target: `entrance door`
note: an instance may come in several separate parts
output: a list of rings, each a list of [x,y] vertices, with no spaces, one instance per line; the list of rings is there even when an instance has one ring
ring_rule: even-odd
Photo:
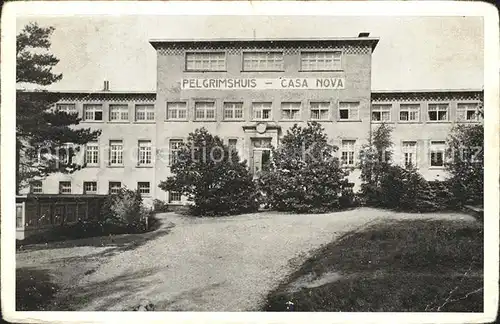
[[[266,171],[268,168],[270,160],[271,151],[270,146],[271,148],[271,138],[256,138],[252,140],[252,170],[254,174],[262,171]]]

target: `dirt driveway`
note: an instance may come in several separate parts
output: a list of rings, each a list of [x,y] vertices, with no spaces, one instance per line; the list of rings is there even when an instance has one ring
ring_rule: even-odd
[[[78,310],[127,310],[143,301],[154,303],[156,310],[211,311],[248,311],[259,310],[268,291],[275,287],[281,280],[304,260],[309,252],[349,231],[364,227],[374,222],[392,219],[419,218],[423,217],[459,219],[473,219],[463,214],[439,214],[423,216],[364,208],[328,214],[299,215],[270,212],[219,218],[191,218],[171,213],[158,215],[166,223],[170,222],[176,225],[165,235],[159,235],[141,245],[99,258],[99,266],[94,272],[75,278],[74,286],[67,294],[70,298],[65,302]]]

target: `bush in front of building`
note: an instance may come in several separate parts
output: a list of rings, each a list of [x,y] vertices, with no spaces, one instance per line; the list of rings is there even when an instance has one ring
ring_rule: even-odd
[[[138,190],[132,190],[125,188],[121,188],[115,193],[108,195],[103,204],[101,211],[101,220],[108,229],[107,231],[112,231],[112,227],[128,229],[128,232],[135,232],[143,230],[145,228],[146,218],[149,216],[150,210],[144,206],[141,195]]]
[[[157,213],[166,212],[169,210],[168,205],[165,201],[158,199],[154,199],[153,202],[153,212]]]
[[[452,175],[448,180],[449,188],[455,197],[458,204],[467,204],[479,206],[483,206],[484,188],[484,125],[480,124],[474,124],[472,125],[458,125],[453,128],[449,135],[447,140],[448,146],[447,152],[450,159],[445,164],[446,170]]]
[[[362,181],[360,195],[361,199],[365,205],[411,212],[428,212],[444,210],[452,208],[456,200],[449,190],[446,182],[432,181],[425,180],[415,167],[410,164],[404,167],[392,164],[392,153],[391,149],[393,145],[391,138],[392,128],[384,124],[382,124],[372,132],[368,143],[362,147],[360,154],[360,165]]]
[[[171,171],[173,175],[161,182],[159,186],[162,190],[179,192],[186,197],[190,203],[189,208],[190,214],[198,216],[215,216],[232,215],[256,211],[258,207],[259,194],[245,161],[240,161],[237,151],[231,149],[223,143],[222,139],[209,133],[205,128],[200,128],[189,134],[187,140],[171,159]]]
[[[328,143],[328,138],[320,124],[316,122],[307,123],[307,127],[301,127],[295,124],[283,137],[279,148],[273,150],[270,164],[267,170],[260,173],[257,181],[260,189],[263,193],[264,202],[269,208],[280,211],[287,211],[301,213],[316,213],[332,211],[350,206],[353,198],[352,186],[346,178],[348,174],[340,165],[338,158],[334,154],[338,148]]]

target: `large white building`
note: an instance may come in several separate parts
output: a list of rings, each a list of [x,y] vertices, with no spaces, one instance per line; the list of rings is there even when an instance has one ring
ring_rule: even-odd
[[[98,141],[87,145],[82,156],[86,163],[86,168],[72,174],[55,174],[32,184],[24,193],[49,194],[105,194],[119,187],[138,188],[147,200],[160,199],[172,204],[186,203],[179,193],[161,191],[157,185],[170,175],[170,160],[179,144],[196,128],[204,127],[237,149],[242,159],[247,159],[252,172],[260,170],[269,155],[268,144],[279,146],[281,136],[295,123],[303,125],[313,120],[321,123],[332,142],[340,148],[339,155],[347,166],[355,167],[360,146],[365,143],[371,130],[383,121],[393,126],[394,161],[403,164],[412,162],[427,179],[444,179],[443,159],[447,135],[454,124],[480,122],[477,112],[483,100],[482,89],[451,90],[371,91],[372,55],[379,40],[362,32],[358,37],[343,37],[323,39],[247,39],[187,40],[153,40],[149,42],[157,50],[157,88],[155,92],[114,92],[107,81],[103,90],[64,92],[56,108],[80,114],[82,118],[81,127],[101,129],[102,133]],[[359,185],[359,170],[354,169],[349,177],[352,182]]]

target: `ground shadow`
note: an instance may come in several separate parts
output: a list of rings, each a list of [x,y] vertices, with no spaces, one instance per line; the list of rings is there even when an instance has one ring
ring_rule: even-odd
[[[53,301],[55,294],[59,291],[59,287],[53,283],[48,270],[44,269],[26,268],[16,269],[16,311],[43,311],[51,309],[53,305]]]

